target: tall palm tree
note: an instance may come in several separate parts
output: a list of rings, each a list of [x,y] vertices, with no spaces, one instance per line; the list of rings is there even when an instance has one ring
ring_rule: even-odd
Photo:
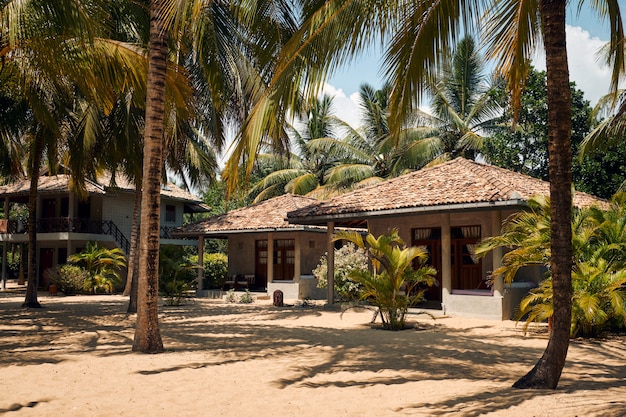
[[[160,185],[163,172],[162,165],[166,107],[165,101],[170,33],[175,45],[183,45],[184,35],[190,34],[194,49],[190,57],[200,63],[200,76],[207,81],[207,97],[218,113],[212,120],[215,128],[213,136],[224,133],[224,115],[240,120],[264,89],[264,85],[275,69],[273,58],[281,44],[292,35],[295,25],[291,5],[281,1],[277,2],[262,0],[244,3],[201,0],[176,1],[172,0],[151,0],[149,4],[150,24],[147,92],[143,150],[143,159],[140,242],[140,257],[138,283],[137,325],[133,346],[134,351],[155,353],[164,351],[158,324],[158,270],[160,211]]]
[[[485,58],[479,54],[473,37],[465,36],[455,46],[446,60],[440,73],[428,83],[428,92],[432,95],[431,106],[433,114],[429,122],[436,128],[434,136],[423,139],[417,146],[421,147],[427,159],[436,163],[446,161],[460,154],[472,160],[483,147],[483,135],[493,128],[497,117],[502,113],[494,94],[494,76],[490,80],[485,72]]]
[[[390,132],[389,123],[390,115],[389,102],[392,86],[386,82],[378,91],[367,83],[360,86],[362,125],[357,130],[344,123],[345,137],[338,139],[327,138],[314,141],[310,145],[328,152],[331,148],[342,160],[328,170],[326,178],[326,189],[335,193],[342,192],[403,174],[407,171],[423,167],[424,159],[418,149],[420,141],[434,130],[421,124],[423,114],[418,111],[406,117],[399,132]]]
[[[304,195],[315,192],[324,185],[327,171],[339,160],[331,148],[322,149],[313,145],[322,141],[334,140],[338,127],[345,124],[334,116],[332,106],[332,97],[325,95],[321,98],[315,98],[302,110],[303,129],[299,130],[293,125],[290,130],[295,151],[286,156],[281,153],[275,154],[258,155],[258,163],[271,164],[279,169],[273,169],[266,175],[250,190],[250,194],[255,196],[254,203],[285,193]]]
[[[549,137],[549,167],[551,203],[551,266],[555,296],[554,330],[543,356],[532,370],[514,385],[520,388],[556,388],[568,350],[571,309],[571,229],[568,222],[571,217],[571,106],[565,30],[566,2],[561,0],[501,1],[469,1],[447,0],[403,2],[393,1],[348,1],[332,0],[323,3],[303,1],[301,7],[303,14],[301,29],[284,47],[278,59],[278,69],[272,81],[272,87],[255,108],[232,158],[238,162],[244,154],[249,158],[255,153],[257,140],[264,132],[276,133],[274,121],[283,109],[292,105],[303,83],[310,89],[337,65],[349,59],[375,38],[389,39],[384,60],[386,73],[394,87],[390,105],[392,130],[399,129],[399,121],[417,105],[425,92],[424,83],[436,75],[444,62],[440,51],[452,45],[462,29],[466,31],[479,24],[486,34],[487,56],[499,58],[497,67],[506,78],[515,104],[519,102],[519,95],[529,68],[529,61],[541,38],[546,57]],[[625,70],[622,46],[623,27],[619,4],[614,0],[591,2],[591,7],[598,12],[600,19],[609,19],[610,35],[610,61],[613,65],[613,89]]]

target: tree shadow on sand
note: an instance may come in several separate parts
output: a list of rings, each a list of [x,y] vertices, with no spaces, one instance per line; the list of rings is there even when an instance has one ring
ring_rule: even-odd
[[[166,367],[155,366],[135,371],[141,375],[169,373],[175,376],[178,371],[221,366],[236,362],[278,360],[288,364],[289,371],[276,376],[271,383],[276,388],[304,388],[361,387],[445,380],[494,383],[494,390],[465,394],[437,402],[415,400],[395,410],[402,413],[427,410],[432,416],[452,414],[470,417],[515,407],[536,396],[549,396],[565,393],[575,399],[578,390],[597,391],[596,415],[609,415],[614,406],[623,409],[626,404],[606,404],[601,402],[601,391],[626,384],[626,367],[623,363],[626,351],[623,341],[572,342],[572,348],[583,351],[567,363],[560,390],[554,391],[521,391],[508,388],[520,375],[520,367],[530,369],[543,352],[543,347],[526,343],[528,339],[521,333],[505,333],[480,337],[484,323],[471,328],[456,328],[445,325],[445,320],[422,321],[418,329],[395,332],[379,330],[368,323],[340,328],[325,326],[324,314],[342,314],[317,308],[276,308],[265,305],[237,305],[198,300],[191,304],[160,309],[160,325],[168,355],[180,352],[201,352],[201,356],[183,357]],[[101,356],[130,355],[135,319],[125,313],[127,299],[120,297],[69,297],[56,299],[45,304],[45,308],[37,311],[25,310],[16,302],[0,299],[0,367],[69,361],[74,353],[88,353]],[[593,378],[584,378],[585,373],[592,373]]]

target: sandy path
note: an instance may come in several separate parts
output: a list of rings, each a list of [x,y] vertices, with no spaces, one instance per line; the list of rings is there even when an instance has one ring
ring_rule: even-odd
[[[321,308],[273,307],[267,304],[233,305],[214,300],[202,300],[180,307],[162,307],[161,329],[167,352],[156,356],[130,352],[135,317],[125,315],[126,299],[120,296],[40,297],[45,309],[24,311],[20,306],[23,298],[0,293],[0,415],[15,416],[329,416],[626,416],[626,345],[623,339],[573,342],[558,391],[519,391],[509,386],[532,366],[546,347],[546,333],[523,334],[514,323],[452,318],[411,317],[418,329],[399,332],[382,331],[370,325],[371,312],[351,310],[343,314]]]

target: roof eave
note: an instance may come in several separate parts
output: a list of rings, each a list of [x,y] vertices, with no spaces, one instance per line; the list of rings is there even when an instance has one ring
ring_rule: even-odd
[[[293,224],[321,225],[330,222],[340,223],[344,221],[351,221],[366,218],[416,214],[434,214],[445,213],[455,211],[478,211],[488,209],[492,209],[502,210],[514,207],[522,207],[527,206],[527,201],[522,199],[513,199],[509,200],[505,200],[482,202],[450,204],[431,206],[408,207],[393,209],[344,213],[314,216],[294,217],[288,216],[288,221]]]

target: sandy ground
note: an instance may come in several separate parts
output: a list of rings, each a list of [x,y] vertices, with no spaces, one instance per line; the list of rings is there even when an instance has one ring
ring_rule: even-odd
[[[344,416],[626,416],[626,340],[618,338],[595,341],[572,341],[559,389],[552,391],[511,389],[513,382],[531,368],[542,353],[548,340],[544,329],[525,335],[516,323],[442,317],[410,316],[413,329],[397,332],[382,331],[369,323],[372,312],[350,310],[344,313],[319,307],[274,307],[264,300],[251,305],[227,304],[220,300],[201,299],[180,307],[161,307],[160,325],[166,352],[158,355],[131,353],[135,316],[125,314],[127,300],[121,296],[50,296],[40,293],[43,310],[27,310],[20,307],[24,296],[0,293],[0,416],[266,416],[331,417]]]

